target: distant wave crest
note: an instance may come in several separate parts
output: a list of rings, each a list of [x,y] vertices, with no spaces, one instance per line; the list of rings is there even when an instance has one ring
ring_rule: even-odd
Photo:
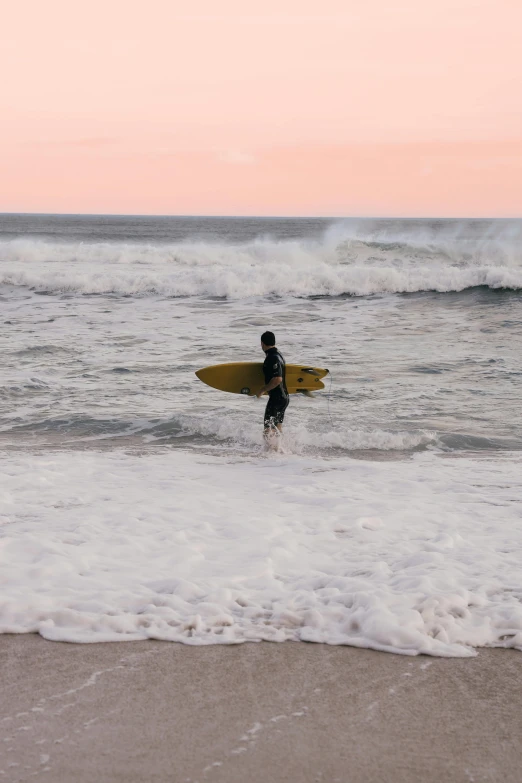
[[[446,229],[439,235],[417,232],[399,235],[383,232],[359,231],[342,223],[330,227],[320,240],[298,240],[276,241],[268,237],[241,244],[196,241],[171,244],[49,242],[35,239],[19,239],[0,242],[0,284],[27,288],[52,294],[71,292],[87,295],[104,294],[175,297],[206,296],[238,299],[272,295],[306,297],[313,296],[363,296],[386,293],[439,292],[457,292],[480,286],[496,289],[522,290],[522,255],[518,224],[490,235],[475,237],[460,237],[456,228]]]

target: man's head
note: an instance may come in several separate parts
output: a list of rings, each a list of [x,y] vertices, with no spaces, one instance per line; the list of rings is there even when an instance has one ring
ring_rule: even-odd
[[[275,346],[276,342],[274,332],[267,331],[262,334],[261,339],[261,345],[262,349],[266,352],[270,348]]]

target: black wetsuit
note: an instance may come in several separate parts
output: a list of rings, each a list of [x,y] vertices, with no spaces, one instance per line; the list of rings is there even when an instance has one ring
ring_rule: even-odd
[[[286,371],[285,360],[276,347],[268,348],[263,366],[263,372],[266,385],[274,378],[279,376],[283,379],[281,383],[269,392],[269,399],[265,411],[264,422],[265,428],[271,428],[283,422],[286,409],[289,403],[289,395],[286,386],[285,379]]]

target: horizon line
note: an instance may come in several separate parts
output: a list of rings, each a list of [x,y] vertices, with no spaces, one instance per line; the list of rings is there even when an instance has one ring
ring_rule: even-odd
[[[0,212],[0,217],[13,216],[58,217],[92,217],[135,218],[173,218],[196,219],[224,219],[293,220],[391,220],[445,220],[449,221],[468,220],[522,220],[522,215],[492,216],[475,216],[463,215],[457,216],[433,215],[410,216],[393,214],[387,215],[280,215],[238,214],[231,215],[223,214],[188,214],[180,213],[176,214],[160,213],[122,213],[100,212]]]

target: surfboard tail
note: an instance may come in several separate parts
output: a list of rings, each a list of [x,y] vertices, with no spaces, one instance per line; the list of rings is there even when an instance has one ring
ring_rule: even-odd
[[[301,368],[300,372],[302,373],[306,373],[317,377],[325,377],[325,375],[329,374],[329,370],[328,369],[324,369],[320,372],[314,368]]]

